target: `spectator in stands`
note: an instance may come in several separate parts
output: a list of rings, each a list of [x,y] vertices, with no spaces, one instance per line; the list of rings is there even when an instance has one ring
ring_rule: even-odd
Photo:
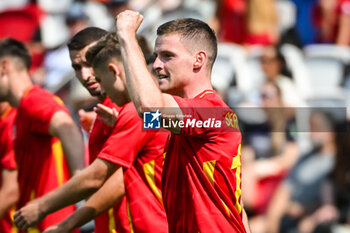
[[[274,0],[267,0],[263,1],[259,0],[251,0],[247,1],[243,0],[216,0],[217,6],[217,10],[214,18],[211,23],[211,25],[218,33],[219,37],[219,41],[228,42],[245,45],[269,45],[274,44],[278,41],[277,24],[278,22],[276,9]]]
[[[244,132],[245,137],[243,141],[247,144],[242,149],[243,158],[242,156],[243,171],[245,175],[242,182],[243,198],[246,208],[250,210],[250,214],[255,216],[250,219],[250,225],[253,232],[259,232],[259,226],[264,219],[262,217],[265,213],[271,197],[279,184],[286,174],[295,163],[298,158],[299,152],[294,137],[291,132],[293,121],[289,119],[281,97],[281,91],[276,83],[269,81],[263,85],[261,93],[262,97],[264,110],[268,119],[263,124],[246,126]]]
[[[260,61],[262,69],[267,79],[265,80],[275,82],[281,90],[283,103],[287,106],[293,107],[300,106],[304,106],[304,100],[301,98],[291,77],[291,74],[287,68],[286,61],[279,48],[277,47],[271,46],[264,48]]]
[[[317,42],[326,43],[334,43],[338,45],[346,46],[350,46],[350,0],[319,0],[318,5],[316,11],[316,23],[318,30],[318,35]]]
[[[310,122],[310,137],[314,147],[312,151],[301,157],[288,176],[278,188],[270,203],[266,217],[265,226],[268,233],[305,231],[303,220],[315,212],[322,203],[324,198],[322,188],[325,181],[334,168],[336,149],[333,118],[329,114],[319,111],[311,113]]]
[[[270,45],[278,43],[279,37],[277,28],[278,24],[278,18],[276,9],[275,0],[267,0],[263,1],[259,0],[250,0],[246,2],[248,5],[247,18],[246,16],[247,22],[247,32],[245,40],[245,43],[249,45],[256,45],[254,44],[263,45]]]
[[[349,158],[350,144],[350,135],[348,131],[349,123],[347,122],[343,122],[337,125],[335,138],[336,144],[336,161],[334,169],[329,181],[325,182],[323,190],[326,194],[321,206],[309,216],[303,218],[299,226],[299,232],[304,233],[310,232],[317,233],[333,233],[335,228],[343,226],[346,230],[345,224],[347,224],[347,229],[350,229],[350,162]]]
[[[214,30],[218,33],[218,37],[219,41],[236,43],[237,44],[243,44],[244,42],[246,32],[245,29],[246,19],[245,21],[246,11],[246,1],[242,0],[216,0],[217,8],[215,16],[211,23],[210,23]]]

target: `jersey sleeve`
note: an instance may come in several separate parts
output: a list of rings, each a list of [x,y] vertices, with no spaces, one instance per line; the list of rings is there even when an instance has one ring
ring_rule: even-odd
[[[51,119],[56,112],[61,111],[68,113],[67,109],[64,105],[62,101],[59,97],[51,95],[49,95],[44,98],[38,97],[34,99],[34,98],[30,100],[31,104],[28,104],[29,108],[31,108],[27,110],[30,111],[30,115],[32,118],[31,122],[30,129],[33,132],[45,134],[49,133],[49,130]]]
[[[139,152],[149,139],[149,134],[142,132],[142,123],[141,119],[138,115],[134,106],[129,104],[119,115],[111,136],[107,140],[97,158],[103,159],[121,166],[127,168],[131,167],[135,159]]]
[[[12,109],[11,113],[4,118],[2,120],[0,115],[0,170],[3,169],[16,169],[16,166],[14,150],[14,133],[13,135],[14,127],[14,123],[16,115],[16,111]]]
[[[8,126],[5,133],[5,137],[2,138],[6,139],[0,143],[3,144],[0,146],[4,146],[1,150],[3,154],[0,155],[0,166],[4,169],[12,169],[10,170],[16,169],[15,157],[14,153],[13,140],[12,129],[9,127]]]

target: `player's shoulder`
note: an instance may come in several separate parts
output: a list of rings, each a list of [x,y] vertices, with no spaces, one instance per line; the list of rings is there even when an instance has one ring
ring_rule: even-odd
[[[53,112],[55,112],[61,110],[68,112],[68,110],[65,106],[63,101],[57,96],[37,86],[34,86],[27,94],[22,97],[18,110],[21,116],[28,114],[30,115],[34,114],[38,116],[38,114]]]
[[[29,93],[25,93],[21,101],[24,103],[35,105],[39,105],[44,103],[47,102],[52,102],[53,104],[64,105],[63,101],[57,96],[44,89],[40,87],[35,85],[27,92]]]
[[[188,100],[196,104],[195,106],[202,107],[228,107],[226,104],[216,92],[215,90],[205,90],[192,99]]]
[[[140,123],[141,125],[141,119],[139,116],[134,104],[131,101],[126,104],[120,107],[118,112],[119,112],[116,125],[132,124],[136,124]]]

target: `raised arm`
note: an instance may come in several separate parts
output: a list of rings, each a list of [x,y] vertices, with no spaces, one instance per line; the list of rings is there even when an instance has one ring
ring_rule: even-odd
[[[68,182],[47,194],[39,198],[34,200],[15,213],[14,218],[15,223],[20,229],[25,230],[29,227],[36,224],[49,214],[52,213],[69,205],[74,204],[88,197],[102,187],[102,186],[106,180],[119,166],[97,158],[92,164],[71,178]]]
[[[117,33],[121,48],[122,57],[126,76],[126,80],[129,94],[140,116],[143,117],[143,113],[146,111],[155,111],[155,108],[167,108],[166,111],[169,111],[167,115],[181,115],[181,111],[177,103],[171,95],[166,94],[162,94],[147,67],[144,57],[136,39],[136,32],[140,25],[143,19],[143,16],[139,14],[139,12],[127,10],[119,14],[116,19]],[[171,131],[179,132],[179,129],[172,129]]]
[[[84,167],[84,144],[81,132],[70,116],[66,112],[62,111],[57,111],[53,116],[50,122],[50,126],[49,131],[51,135],[56,137],[60,139],[63,149],[63,151],[67,161],[71,175],[73,175]]]
[[[97,217],[101,214],[105,212],[112,207],[116,203],[120,202],[125,194],[124,185],[123,174],[123,170],[121,166],[113,175],[111,175],[101,188],[89,198],[85,204],[77,210],[71,215],[62,222],[47,229],[44,233],[54,233],[71,232],[75,229],[81,226]]]

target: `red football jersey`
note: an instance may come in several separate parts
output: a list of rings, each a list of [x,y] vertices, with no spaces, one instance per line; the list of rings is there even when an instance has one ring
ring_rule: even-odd
[[[220,113],[222,122],[228,126],[233,127],[231,131],[221,131],[213,128],[195,127],[186,127],[182,129],[180,134],[172,134],[167,142],[163,176],[162,184],[164,205],[169,223],[169,232],[198,232],[202,233],[235,232],[245,232],[241,217],[241,163],[240,154],[241,134],[238,127],[237,117],[217,95],[214,91],[205,91],[192,99],[185,99],[174,96],[184,115],[184,121],[188,119],[205,120],[211,114]]]
[[[16,113],[17,113],[15,109],[9,106],[0,116],[0,177],[3,170],[7,169],[11,170],[15,170],[16,166],[13,147],[13,131],[14,121],[16,117]],[[0,232],[5,233],[12,233],[15,227],[11,219],[11,213],[15,209],[11,209],[0,221]],[[0,178],[0,188],[1,186],[1,180]]]
[[[49,132],[49,127],[52,116],[58,111],[63,111],[68,112],[62,101],[57,97],[37,86],[33,86],[24,93],[17,110],[17,116],[15,122],[16,131],[14,144],[16,161],[18,168],[18,178],[20,190],[20,198],[17,206],[18,210],[28,202],[47,193],[65,183],[69,178],[69,172],[60,141],[56,138],[52,137]],[[47,216],[42,222],[37,225],[37,230],[42,231],[49,226],[53,225],[60,222],[74,212],[74,206],[70,206]]]
[[[103,149],[99,155],[99,158],[118,164],[124,168],[124,180],[127,199],[127,205],[128,215],[131,221],[131,231],[138,232],[168,232],[168,226],[161,196],[161,178],[163,158],[163,152],[168,133],[146,132],[142,131],[142,120],[140,119],[133,103],[129,102],[120,109],[118,118],[111,137],[106,142]]]
[[[119,233],[130,232],[130,224],[128,218],[126,204],[126,197],[124,197],[122,201],[109,210],[108,212],[104,213],[95,219],[95,233],[113,233],[116,231]],[[97,158],[105,143],[112,134],[113,128],[105,124],[100,120],[96,118],[92,129],[89,138],[89,162],[90,164]],[[104,105],[111,108],[115,108],[118,112],[120,108],[115,104],[107,97],[102,103]]]

